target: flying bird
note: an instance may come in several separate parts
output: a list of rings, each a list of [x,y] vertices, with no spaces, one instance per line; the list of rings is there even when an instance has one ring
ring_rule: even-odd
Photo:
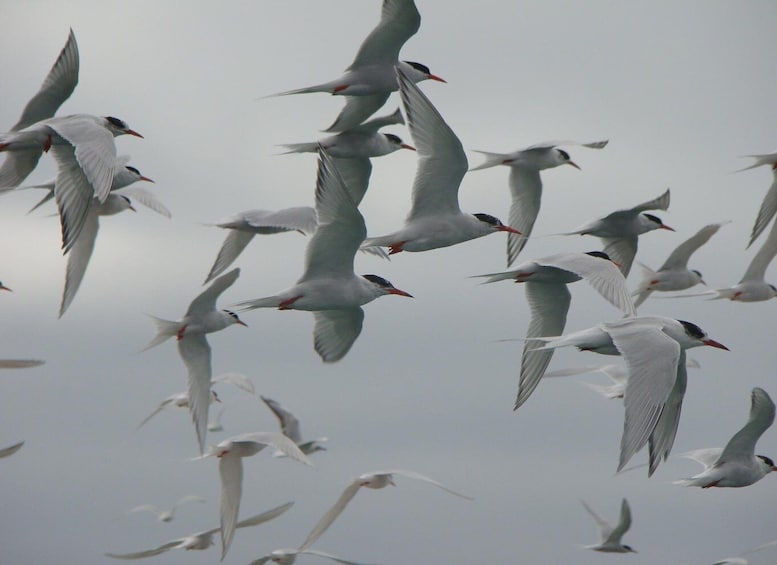
[[[323,437],[312,440],[303,441],[302,438],[299,421],[295,416],[276,401],[261,395],[261,399],[275,415],[279,422],[281,428],[281,432],[295,443],[304,454],[309,455],[317,451],[326,450],[322,443],[327,441],[327,438]],[[282,455],[282,453],[276,453],[276,455]]]
[[[480,165],[469,170],[474,171],[501,165],[510,167],[509,184],[512,199],[509,218],[509,224],[519,230],[523,235],[509,234],[507,244],[507,266],[511,266],[526,244],[536,221],[541,205],[542,188],[541,171],[567,164],[580,170],[578,165],[572,161],[569,153],[558,146],[576,145],[596,149],[604,148],[607,144],[608,140],[594,142],[582,143],[571,141],[550,141],[536,144],[529,147],[506,154],[477,151],[485,156],[485,161]]]
[[[611,526],[607,521],[589,506],[586,502],[581,500],[582,505],[595,520],[600,532],[600,544],[585,546],[585,548],[601,552],[616,553],[637,553],[634,549],[629,546],[622,543],[621,539],[631,526],[632,521],[630,508],[626,499],[624,498],[621,505],[621,510],[619,520],[615,527]]]
[[[24,445],[24,441],[20,441],[20,442],[4,448],[0,448],[0,458],[7,457],[17,452]]]
[[[723,222],[706,225],[690,238],[686,240],[673,251],[659,269],[655,271],[640,263],[643,269],[643,279],[633,294],[636,298],[635,306],[641,305],[653,291],[667,291],[684,290],[700,283],[705,285],[701,273],[697,270],[689,270],[687,266],[690,256],[710,239],[719,229],[723,225],[729,222]]]
[[[154,514],[157,516],[157,520],[163,522],[170,522],[174,519],[176,510],[187,503],[194,502],[204,503],[205,499],[196,495],[188,495],[181,498],[170,508],[166,509],[162,509],[152,504],[145,504],[139,505],[127,511],[126,514],[141,512],[149,512]]]
[[[628,276],[637,251],[638,241],[638,236],[649,231],[660,229],[674,231],[674,229],[664,224],[656,215],[644,213],[648,210],[667,210],[670,202],[670,192],[668,188],[662,195],[652,200],[627,209],[614,212],[602,218],[591,222],[571,232],[562,235],[591,235],[601,238],[604,245],[604,252],[608,254],[612,260],[620,264],[624,277]]]
[[[294,286],[276,295],[237,304],[243,311],[261,308],[291,309],[313,311],[315,319],[314,348],[324,362],[336,362],[344,357],[360,334],[364,315],[361,305],[388,294],[411,297],[407,292],[397,289],[388,280],[376,275],[355,276],[353,269],[354,256],[367,233],[363,218],[326,150],[320,149],[316,189],[316,208],[319,226],[307,247],[304,273]]]
[[[138,559],[155,556],[173,549],[198,550],[205,550],[214,545],[213,538],[214,534],[221,531],[219,527],[213,529],[196,533],[167,542],[153,549],[131,553],[123,554],[106,553],[105,555],[112,558],[125,560]],[[241,521],[236,524],[234,529],[255,526],[276,518],[289,509],[294,503],[290,502],[265,512]]]
[[[749,166],[742,169],[739,172],[765,165],[769,165],[772,171],[773,179],[772,183],[761,205],[754,223],[749,241],[747,247],[749,248],[770,223],[777,212],[777,152],[769,154],[753,155],[746,156],[755,159],[755,162]]]
[[[18,359],[0,359],[0,369],[28,368],[42,365],[46,362],[42,360]]]
[[[281,565],[294,565],[298,555],[312,555],[322,557],[344,565],[370,565],[363,563],[347,560],[322,551],[308,549],[304,550],[296,549],[277,549],[266,555],[252,561],[249,565],[263,565],[269,562]]]
[[[625,360],[629,375],[624,397],[625,415],[618,470],[622,470],[630,458],[649,442],[649,477],[661,462],[668,457],[675,438],[687,382],[686,359],[685,350],[704,345],[727,350],[725,346],[709,337],[706,332],[694,323],[655,316],[642,316],[606,323],[558,337],[534,338],[544,344],[533,351],[568,346],[574,346],[583,351],[590,351],[607,355],[621,355]]]
[[[765,543],[742,552],[737,556],[723,559],[712,564],[713,565],[749,565],[749,562],[746,556],[769,548],[777,546],[777,540],[773,540],[773,541]]]
[[[10,131],[15,132],[39,122],[53,117],[58,109],[72,94],[78,82],[79,68],[79,56],[78,47],[73,30],[71,28],[67,41],[38,91],[25,107],[19,119]],[[16,187],[27,177],[36,166],[42,154],[41,150],[37,148],[8,152],[0,170],[0,192]]]
[[[391,93],[398,88],[394,68],[399,66],[414,83],[429,79],[441,82],[447,82],[432,73],[428,67],[420,63],[398,60],[399,52],[406,41],[416,33],[420,27],[421,18],[413,0],[383,0],[380,21],[362,43],[353,61],[342,76],[328,82],[309,87],[282,92],[271,96],[280,96],[303,93],[322,92],[344,96],[346,100],[345,106],[336,119],[325,131],[330,132],[342,132],[357,126],[384,105]]]
[[[416,472],[404,470],[390,470],[363,474],[356,478],[347,486],[333,506],[329,509],[314,527],[299,549],[305,550],[318,540],[334,521],[343,511],[348,504],[362,487],[373,489],[380,489],[390,485],[395,486],[394,479],[395,475],[424,481],[460,498],[472,500],[467,496],[454,491],[432,479]]]
[[[222,548],[221,561],[225,557],[233,538],[236,527],[242,493],[242,483],[243,473],[242,458],[255,455],[269,445],[281,451],[293,459],[307,465],[311,465],[305,454],[300,451],[295,443],[281,433],[255,432],[231,437],[208,449],[202,458],[213,456],[219,458],[219,471],[221,482],[220,525]]]
[[[412,191],[412,207],[405,221],[405,226],[396,232],[384,236],[369,238],[364,242],[365,246],[389,247],[389,254],[405,251],[424,251],[453,245],[500,231],[521,235],[519,231],[503,224],[496,218],[487,214],[468,214],[461,211],[458,200],[459,187],[467,169],[467,160],[461,142],[429,100],[405,74],[397,67],[397,75],[400,85],[400,92],[410,131],[418,153],[419,159]]]
[[[176,336],[179,354],[187,368],[188,376],[188,402],[201,453],[203,452],[207,429],[208,411],[211,400],[211,349],[206,338],[206,334],[221,330],[234,324],[246,326],[233,311],[225,310],[216,310],[216,301],[220,295],[236,281],[240,273],[240,269],[234,269],[211,282],[213,283],[192,301],[183,319],[179,321],[173,321],[152,317],[157,327],[157,333],[144,349],[144,351],[161,344],[172,336]]]
[[[571,300],[568,284],[584,279],[606,300],[629,316],[635,316],[634,307],[624,278],[618,268],[605,253],[595,251],[587,253],[564,253],[522,263],[515,270],[488,275],[487,283],[502,280],[511,280],[525,284],[526,296],[531,312],[531,316],[522,355],[519,384],[514,410],[519,408],[529,397],[538,385],[553,355],[553,350],[533,351],[543,344],[531,338],[562,334]]]
[[[758,481],[771,472],[777,471],[777,467],[771,458],[761,455],[755,455],[755,445],[766,430],[773,424],[775,417],[775,404],[763,389],[757,387],[752,390],[750,415],[747,423],[729,441],[724,448],[710,448],[692,451],[681,455],[696,460],[704,466],[704,471],[692,477],[675,482],[685,486],[699,486],[703,488],[718,487],[746,487]]]

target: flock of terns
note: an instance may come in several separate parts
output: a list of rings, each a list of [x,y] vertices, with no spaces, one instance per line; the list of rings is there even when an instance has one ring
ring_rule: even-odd
[[[323,450],[325,438],[303,441],[296,418],[276,401],[261,397],[279,419],[281,432],[244,432],[207,448],[210,403],[220,401],[212,386],[227,382],[254,394],[253,385],[240,375],[228,374],[213,378],[207,334],[244,323],[237,314],[259,308],[308,311],[314,314],[314,349],[325,363],[341,361],[358,339],[364,320],[363,306],[381,296],[413,297],[378,274],[357,275],[354,271],[354,254],[364,252],[385,258],[392,254],[438,249],[500,232],[507,233],[507,268],[511,267],[523,250],[540,211],[542,188],[541,171],[563,165],[577,166],[563,147],[605,148],[607,141],[580,143],[565,140],[542,143],[511,153],[482,152],[486,161],[470,170],[461,142],[417,83],[426,80],[445,81],[422,64],[398,60],[401,47],[420,28],[420,16],[413,0],[383,0],[380,22],[363,42],[352,64],[341,77],[316,86],[283,92],[278,95],[324,92],[344,97],[345,107],[326,131],[332,135],[315,142],[286,145],[288,152],[318,152],[314,207],[245,211],[216,224],[228,234],[204,282],[208,285],[179,320],[153,319],[158,330],[146,350],[174,338],[188,373],[188,390],[168,397],[138,427],[168,406],[189,407],[201,458],[217,457],[221,482],[220,526],[143,551],[106,554],[117,559],[140,559],[174,549],[207,549],[219,534],[224,560],[236,530],[273,520],[291,507],[290,503],[239,521],[244,459],[272,446],[277,454],[310,466],[310,454]],[[639,237],[652,230],[673,230],[651,212],[669,209],[669,189],[654,199],[607,215],[563,235],[590,235],[601,239],[603,249],[584,253],[562,253],[520,263],[511,270],[483,275],[486,283],[508,280],[523,284],[531,313],[522,353],[515,410],[526,403],[543,378],[576,373],[582,370],[546,372],[556,348],[571,347],[624,358],[626,369],[607,368],[616,384],[601,392],[612,398],[623,398],[625,413],[618,471],[623,470],[633,456],[648,445],[648,476],[671,454],[687,383],[688,349],[703,346],[727,350],[693,322],[637,314],[637,308],[655,292],[686,290],[703,282],[701,272],[687,268],[691,256],[725,224],[708,224],[676,248],[657,271],[643,265],[644,278],[633,292],[625,284],[636,257]],[[99,217],[133,209],[133,199],[168,217],[171,212],[148,191],[131,185],[139,181],[151,181],[115,152],[114,136],[142,136],[119,118],[87,115],[55,116],[57,109],[72,94],[78,81],[79,55],[73,31],[38,93],[29,101],[16,125],[0,136],[0,151],[6,156],[0,168],[0,192],[18,189],[44,153],[51,152],[57,163],[57,178],[34,187],[48,191],[34,209],[53,199],[60,217],[63,252],[69,256],[59,316],[69,310],[84,276],[96,241]],[[229,310],[217,308],[217,300],[240,276],[240,268],[227,271],[254,237],[295,230],[310,235],[302,276],[288,288],[270,296],[238,302]],[[776,406],[764,389],[754,388],[748,422],[723,446],[681,454],[702,463],[704,471],[678,484],[703,487],[747,487],[777,468],[769,457],[754,454],[757,440],[773,424]],[[370,237],[358,207],[370,183],[371,159],[402,149],[417,151],[418,160],[411,205],[403,226],[385,235]],[[738,284],[701,293],[712,298],[762,302],[777,296],[777,288],[764,281],[765,271],[777,252],[777,179],[759,210],[748,247],[772,224],[769,234]],[[467,497],[418,472],[388,469],[355,477],[298,548],[277,550],[252,562],[293,563],[298,554],[318,555],[345,564],[353,562],[311,548],[363,487],[377,490],[393,484],[396,476],[422,480],[461,498]],[[467,172],[497,166],[508,167],[512,202],[507,225],[491,214],[462,212],[458,200],[458,188]],[[582,279],[624,316],[580,331],[563,334],[572,296],[566,286]],[[601,542],[588,547],[597,551],[623,553],[635,551],[620,540],[632,524],[629,503],[623,498],[619,522],[614,528],[583,501],[601,530]],[[382,117],[370,118],[398,89],[403,109]],[[383,126],[407,123],[413,145],[380,131]],[[129,512],[152,511],[163,521],[172,520],[174,512],[142,504]],[[752,167],[769,166],[777,173],[777,154],[758,155]],[[22,447],[22,442],[0,451],[5,458]],[[24,360],[6,360],[3,367],[22,367]],[[175,505],[199,500],[188,496]]]

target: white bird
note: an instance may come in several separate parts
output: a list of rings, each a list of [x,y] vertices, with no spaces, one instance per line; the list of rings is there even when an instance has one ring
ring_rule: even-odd
[[[529,397],[538,385],[554,353],[552,349],[532,352],[542,344],[530,338],[554,335],[559,335],[563,332],[571,299],[567,284],[584,279],[606,300],[629,316],[636,314],[625,280],[618,267],[602,252],[564,253],[522,263],[516,270],[488,275],[487,283],[503,280],[510,280],[525,283],[526,296],[531,312],[531,317],[522,354],[518,391],[514,409],[518,409]]]
[[[729,350],[725,346],[709,338],[706,332],[691,322],[655,316],[642,316],[606,323],[560,337],[534,338],[545,344],[534,351],[567,346],[576,346],[581,350],[610,355],[621,355],[626,363],[629,375],[624,397],[625,415],[618,471],[624,468],[629,459],[649,441],[649,477],[661,462],[668,457],[676,434],[687,378],[685,349],[704,345]]]
[[[208,411],[211,400],[211,349],[206,338],[206,334],[218,331],[235,324],[246,326],[233,311],[225,310],[216,310],[216,301],[220,295],[236,281],[240,273],[238,268],[218,278],[192,301],[183,319],[179,321],[173,321],[152,317],[157,327],[157,333],[144,350],[157,346],[173,336],[177,338],[179,354],[187,368],[188,376],[188,402],[201,453],[203,450],[207,431]]]
[[[0,458],[7,457],[17,452],[24,445],[24,441],[20,441],[20,442],[4,448],[0,449]]]
[[[458,200],[459,187],[467,169],[467,160],[461,142],[429,100],[407,76],[398,67],[397,74],[400,84],[400,92],[412,137],[418,152],[419,159],[412,191],[412,206],[402,229],[384,236],[369,238],[364,242],[364,246],[376,246],[389,247],[389,254],[405,251],[422,251],[449,246],[500,231],[521,235],[519,231],[503,224],[496,218],[487,214],[468,214],[461,211]]]
[[[777,546],[777,540],[773,540],[773,541],[765,543],[742,552],[737,556],[723,559],[712,564],[713,565],[749,565],[749,561],[745,557],[745,556],[773,547]]]
[[[705,284],[701,273],[697,270],[689,270],[687,266],[690,256],[710,239],[719,229],[723,225],[729,222],[723,222],[706,225],[690,238],[686,240],[676,248],[658,270],[654,271],[641,263],[639,263],[643,270],[643,279],[632,295],[637,296],[635,306],[642,304],[653,291],[671,291],[688,289],[700,283]]]
[[[429,71],[428,67],[420,63],[398,60],[400,50],[406,41],[416,33],[420,27],[421,18],[413,0],[383,0],[380,22],[363,41],[353,61],[342,76],[331,81],[313,86],[279,93],[271,96],[279,96],[302,93],[321,92],[345,96],[346,100],[345,106],[331,126],[324,131],[341,132],[357,126],[384,105],[390,94],[398,88],[394,67],[400,67],[409,78],[415,82],[429,79],[441,82],[447,82]]]
[[[769,154],[753,155],[746,156],[756,159],[753,164],[738,171],[738,172],[766,165],[770,166],[772,171],[773,179],[772,183],[761,205],[753,226],[749,242],[747,247],[750,247],[772,220],[777,212],[777,152]]]
[[[180,507],[191,502],[197,502],[204,503],[205,499],[196,495],[188,495],[181,498],[170,508],[166,509],[162,509],[152,504],[145,504],[139,505],[127,511],[126,514],[141,512],[149,512],[154,514],[157,516],[157,520],[163,522],[170,522],[174,519],[176,510]]]
[[[605,217],[591,222],[571,232],[562,235],[593,235],[603,240],[604,250],[613,260],[621,265],[621,271],[626,278],[630,271],[637,249],[639,235],[653,230],[660,229],[674,231],[672,227],[667,226],[655,215],[644,213],[648,210],[667,210],[670,202],[670,192],[668,188],[662,195],[652,200],[627,209],[614,212]]]
[[[404,470],[390,470],[363,474],[356,478],[347,486],[333,506],[324,514],[308,535],[300,549],[305,550],[318,540],[334,521],[343,511],[348,504],[362,487],[373,489],[380,489],[390,485],[396,486],[393,479],[395,475],[421,480],[431,484],[458,497],[471,500],[471,497],[456,492],[430,478],[416,472]]]
[[[225,408],[221,406],[214,417],[208,422],[207,427],[207,432],[220,432],[224,431],[222,423],[222,419]]]
[[[312,555],[326,558],[344,565],[370,565],[364,563],[347,560],[325,552],[310,549],[304,550],[287,548],[289,549],[277,549],[266,555],[252,561],[249,565],[263,565],[270,562],[280,565],[294,565],[298,555]]]
[[[242,458],[255,455],[269,445],[281,451],[296,461],[312,466],[308,459],[290,439],[280,433],[254,432],[231,437],[214,446],[210,446],[208,450],[202,457],[214,456],[219,458],[219,471],[221,482],[220,525],[222,548],[221,561],[225,557],[234,536],[239,510],[242,493],[242,483],[243,473]]]
[[[248,378],[241,374],[237,373],[226,373],[215,377],[211,380],[210,403],[217,402],[222,402],[216,391],[211,388],[220,383],[224,383],[231,384],[251,394],[256,393],[253,384]],[[161,411],[169,407],[189,407],[189,391],[183,391],[171,395],[161,402],[158,407],[141,422],[136,429],[140,428]]]
[[[322,443],[327,441],[326,437],[317,438],[314,440],[303,441],[302,438],[299,421],[295,416],[276,401],[267,397],[259,395],[261,399],[275,415],[279,422],[281,428],[281,432],[295,443],[304,454],[309,455],[317,451],[326,450]]]
[[[115,136],[126,134],[143,138],[123,121],[114,117],[102,117],[85,114],[78,114],[68,116],[51,118],[37,122],[18,131],[0,134],[0,152],[14,152],[23,151],[27,154],[38,153],[51,150],[58,164],[55,195],[60,214],[64,253],[69,251],[83,227],[87,213],[93,197],[104,203],[112,187],[116,158]]]
[[[559,148],[559,146],[579,145],[587,148],[601,149],[607,145],[608,140],[594,142],[582,143],[571,141],[551,141],[540,143],[506,154],[477,151],[485,156],[485,162],[469,171],[474,171],[502,165],[510,167],[509,184],[512,199],[509,218],[509,224],[522,232],[522,237],[512,234],[508,235],[507,248],[507,267],[512,264],[527,243],[540,210],[543,187],[540,172],[544,170],[562,165],[568,165],[580,169],[565,150]]]
[[[364,315],[361,305],[388,294],[410,297],[408,293],[394,287],[390,282],[376,275],[355,276],[353,269],[354,256],[366,233],[364,219],[354,203],[329,155],[320,149],[316,189],[316,208],[319,226],[306,248],[305,272],[294,286],[276,295],[237,304],[243,310],[277,307],[282,310],[291,309],[313,311],[315,319],[314,348],[324,362],[336,362],[344,357],[360,334]]]
[[[19,119],[10,131],[18,131],[39,122],[53,117],[58,109],[70,96],[78,83],[79,67],[79,55],[78,48],[73,30],[71,28],[67,41],[38,91],[25,107]],[[41,149],[33,148],[28,150],[8,152],[0,170],[0,192],[16,187],[25,179],[36,166],[42,154]]]
[[[681,455],[696,460],[704,466],[704,471],[692,477],[675,482],[685,486],[699,486],[703,488],[718,487],[746,487],[758,481],[771,472],[777,471],[777,467],[771,458],[754,453],[756,443],[767,429],[773,424],[775,417],[775,404],[763,389],[757,387],[752,390],[750,415],[747,423],[729,441],[724,448],[711,448],[692,451]]]
[[[595,520],[600,532],[600,544],[585,546],[585,548],[602,552],[617,553],[637,553],[634,549],[627,545],[623,544],[621,540],[624,534],[629,530],[632,521],[630,508],[626,499],[624,498],[621,505],[621,510],[619,520],[614,528],[601,516],[590,507],[585,501],[581,500],[582,505]]]
[[[125,560],[138,559],[154,556],[163,553],[172,549],[203,550],[207,549],[214,544],[213,539],[213,535],[221,530],[219,527],[213,529],[196,533],[167,542],[156,548],[127,554],[120,554],[106,553],[105,555],[112,558]],[[279,516],[290,508],[294,503],[290,502],[260,514],[241,521],[235,524],[235,528],[243,528],[258,525],[273,519]]]

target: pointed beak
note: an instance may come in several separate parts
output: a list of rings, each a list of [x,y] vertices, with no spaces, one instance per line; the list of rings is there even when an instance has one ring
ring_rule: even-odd
[[[702,340],[702,343],[709,346],[725,350],[730,351],[729,348],[722,344],[714,340],[710,339],[704,339],[706,340]]]
[[[0,290],[4,290],[10,292],[14,292],[10,288],[5,286],[0,283]]]
[[[248,327],[248,325],[244,322],[242,320],[238,320],[237,319],[236,324],[240,325],[244,327]]]
[[[153,183],[155,183],[155,181],[150,178],[143,176],[141,176],[139,180],[148,182]]]
[[[137,132],[129,128],[125,130],[124,131],[125,134],[135,136],[140,138],[144,138],[144,136]]]
[[[128,207],[128,209],[134,212],[137,212],[136,208],[135,208],[130,204]]]
[[[699,285],[700,284],[707,286],[707,283],[702,279],[700,279],[699,281]]]
[[[670,231],[676,231],[675,229],[664,224],[662,224],[659,229],[664,229]]]
[[[572,161],[567,161],[566,164],[571,166],[579,170],[583,170],[577,164]]]
[[[428,77],[428,79],[433,80],[444,83],[447,83],[447,81],[442,78],[438,76],[433,74],[429,74]]]
[[[417,151],[415,147],[414,148],[413,146],[403,143],[399,146],[402,148],[414,151]]]
[[[610,258],[610,262],[614,264],[614,265],[620,269],[624,266],[620,263],[611,259]]]
[[[523,235],[521,234],[523,233],[516,229],[509,226],[503,225],[502,225],[495,228],[499,231],[504,231],[510,233],[512,233],[518,235]]]
[[[390,294],[407,297],[414,298],[412,295],[402,290],[394,288],[393,288],[389,290],[389,294]]]
[[[770,469],[774,472],[777,472],[777,467],[775,466],[774,466]]]

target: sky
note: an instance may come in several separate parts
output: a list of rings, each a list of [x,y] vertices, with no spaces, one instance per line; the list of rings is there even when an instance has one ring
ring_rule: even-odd
[[[261,99],[269,94],[331,80],[349,65],[360,43],[380,18],[378,0],[223,2],[89,2],[1,2],[0,128],[10,128],[53,64],[72,26],[80,48],[80,82],[59,112],[118,116],[146,138],[117,138],[117,151],[157,183],[148,187],[173,212],[170,220],[144,209],[102,219],[96,248],[80,290],[66,315],[57,319],[65,268],[54,210],[25,214],[41,196],[32,190],[0,196],[2,280],[14,293],[3,293],[0,358],[45,358],[45,366],[1,373],[0,446],[26,441],[19,453],[0,461],[3,494],[0,560],[4,563],[106,563],[103,553],[139,551],[218,524],[219,481],[215,459],[199,460],[195,435],[185,409],[163,411],[138,431],[135,426],[167,396],[186,388],[186,372],[172,341],[140,354],[155,331],[149,315],[179,319],[198,293],[226,233],[210,224],[239,211],[313,205],[315,155],[280,155],[279,144],[318,140],[343,105],[339,97],[316,94]],[[513,412],[522,342],[529,318],[522,287],[506,282],[481,287],[471,276],[505,269],[505,235],[499,234],[431,252],[398,254],[389,262],[359,254],[355,272],[380,274],[416,298],[385,297],[365,306],[364,331],[341,362],[324,365],[312,349],[312,315],[261,309],[241,315],[249,328],[233,327],[207,337],[213,349],[213,374],[237,371],[300,417],[304,437],[328,436],[328,451],[313,455],[313,469],[263,453],[244,461],[242,518],[292,500],[296,505],[278,520],[237,533],[225,563],[246,563],[276,548],[298,546],[352,478],[369,471],[408,468],[475,498],[463,501],[421,482],[398,478],[398,488],[361,492],[314,547],[352,560],[383,565],[414,563],[709,563],[777,538],[773,476],[744,489],[690,489],[671,484],[700,470],[694,462],[670,457],[649,480],[644,469],[616,476],[623,408],[573,381],[606,382],[601,376],[546,380],[519,411]],[[546,140],[611,141],[604,150],[566,147],[581,171],[566,167],[546,172],[542,212],[519,261],[600,247],[594,238],[550,236],[672,190],[669,212],[657,213],[676,233],[660,230],[641,237],[637,260],[657,268],[675,247],[707,223],[731,220],[690,261],[712,288],[736,284],[761,242],[745,250],[755,215],[772,178],[767,167],[731,174],[751,162],[741,156],[774,151],[775,101],[773,2],[516,2],[501,0],[452,4],[444,0],[416,0],[423,24],[402,50],[401,58],[421,62],[449,82],[419,84],[467,149],[471,167],[481,162],[476,150],[506,152]],[[697,349],[673,453],[724,444],[747,420],[752,387],[760,386],[775,397],[774,302],[747,304],[700,299],[650,300],[639,311],[694,321],[732,350]],[[291,233],[256,238],[236,262],[242,275],[219,301],[220,307],[276,293],[294,283],[302,272],[306,237]],[[361,206],[369,235],[382,235],[401,226],[408,209],[417,156],[403,150],[374,160],[371,185]],[[222,384],[224,433],[209,434],[208,444],[244,432],[277,430],[276,420],[259,399]],[[508,217],[507,169],[499,167],[467,174],[459,191],[462,210]],[[595,525],[580,503],[581,498],[614,522],[623,496],[632,504],[633,526],[623,539],[640,553],[608,556],[580,548],[598,541]],[[582,329],[621,315],[582,282],[573,286],[567,331]],[[185,506],[170,524],[125,511],[144,502],[164,506],[187,494],[201,495],[207,503]],[[199,552],[174,550],[152,559],[161,564],[215,563],[220,549]],[[613,358],[559,350],[550,369],[614,362]],[[27,181],[45,181],[56,173],[52,158],[46,156]],[[767,430],[757,452],[777,456],[777,431]],[[754,564],[774,562],[774,550],[751,556]],[[391,113],[400,102],[395,94],[379,115]],[[385,128],[412,143],[406,127]],[[627,284],[635,289],[641,273],[635,265]]]

